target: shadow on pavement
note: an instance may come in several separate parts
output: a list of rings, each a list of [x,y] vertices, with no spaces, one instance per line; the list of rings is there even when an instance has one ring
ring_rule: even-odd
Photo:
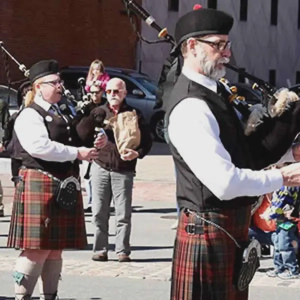
[[[138,263],[151,262],[155,263],[156,262],[171,262],[172,260],[172,258],[150,258],[134,259],[133,257],[132,261]]]
[[[131,246],[131,250],[134,251],[139,251],[154,250],[171,249],[173,249],[173,246]]]
[[[131,246],[131,251],[141,251],[156,250],[169,249],[173,249],[173,245],[171,246]],[[93,244],[88,244],[86,248],[83,250],[81,251],[91,251],[93,248]],[[115,244],[109,244],[109,250],[114,252]]]
[[[268,267],[270,268],[260,268],[256,271],[262,273],[267,273],[265,272],[275,269],[272,267]]]
[[[176,213],[176,208],[152,208],[150,209],[134,209],[133,212],[136,213],[158,213],[163,214],[172,213]]]

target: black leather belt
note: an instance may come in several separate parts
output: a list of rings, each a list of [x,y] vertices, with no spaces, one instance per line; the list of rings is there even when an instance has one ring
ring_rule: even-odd
[[[204,229],[203,225],[195,224],[189,223],[191,224],[186,225],[185,227],[185,231],[190,235],[202,234],[204,233]]]

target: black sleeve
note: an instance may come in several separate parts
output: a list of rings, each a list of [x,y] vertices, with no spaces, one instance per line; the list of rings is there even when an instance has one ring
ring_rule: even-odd
[[[71,133],[71,134],[73,142],[73,146],[80,147],[80,146],[91,147],[93,146],[94,138],[95,125],[94,118],[90,115],[78,115],[72,120]]]
[[[9,119],[4,127],[4,131],[3,142],[4,147],[7,148],[7,146],[11,140],[12,138],[13,133],[14,125],[16,118],[18,115],[18,113],[14,113]]]
[[[180,75],[182,66],[182,58],[183,57],[179,56],[170,55],[166,60],[163,66],[160,76],[158,84],[158,87],[156,95],[156,100],[154,108],[158,108],[165,107],[166,102],[170,95],[177,80],[179,75]]]
[[[146,124],[144,119],[141,114],[140,116],[139,114],[139,127],[141,134],[141,142],[139,146],[136,150],[139,154],[139,158],[142,158],[148,154],[151,149],[152,145],[152,139],[149,126]]]

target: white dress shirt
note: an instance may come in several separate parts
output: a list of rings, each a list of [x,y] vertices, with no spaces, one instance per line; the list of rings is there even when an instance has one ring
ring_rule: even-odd
[[[17,118],[14,127],[14,129],[22,147],[33,157],[41,159],[47,161],[54,161],[58,162],[73,161],[77,158],[78,151],[76,147],[71,146],[67,146],[61,143],[53,141],[49,138],[49,135],[42,116],[38,112],[32,108],[28,107],[23,110]],[[40,97],[36,95],[34,102],[41,107],[46,111],[49,111],[51,104],[47,102]]]
[[[168,132],[170,140],[179,153],[196,177],[220,200],[228,200],[242,196],[257,196],[272,192],[280,188],[283,184],[283,179],[280,170],[255,171],[248,169],[242,169],[235,167],[228,152],[224,147],[220,139],[220,131],[218,123],[205,101],[194,98],[186,98],[176,105],[170,115],[169,121]],[[215,92],[217,91],[217,85],[215,81],[205,76],[184,68],[181,72],[189,79],[202,85]],[[291,150],[285,157],[285,159],[293,161]]]

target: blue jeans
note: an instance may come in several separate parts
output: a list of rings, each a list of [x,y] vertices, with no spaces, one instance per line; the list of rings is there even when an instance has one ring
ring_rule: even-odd
[[[285,230],[279,227],[277,228],[276,233],[272,238],[274,245],[274,263],[276,271],[283,272],[286,268],[293,274],[298,273],[298,267],[296,255],[296,248],[294,248],[293,243],[298,243],[297,226],[294,226],[288,230]]]

